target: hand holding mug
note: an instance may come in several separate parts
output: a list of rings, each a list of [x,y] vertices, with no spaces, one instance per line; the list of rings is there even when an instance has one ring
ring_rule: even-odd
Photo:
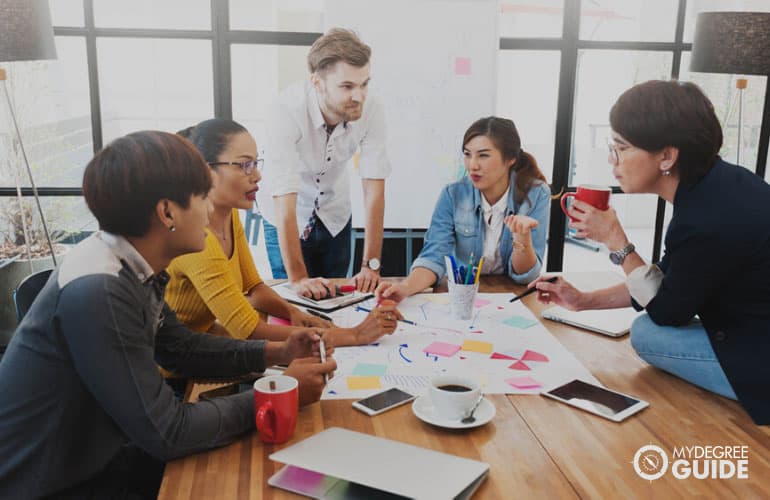
[[[577,207],[574,206],[574,199],[592,206],[598,210],[603,211],[608,209],[611,192],[611,188],[605,186],[587,185],[579,185],[575,193],[566,193],[561,196],[560,204],[563,212],[575,222],[574,212]],[[566,207],[566,201],[570,198],[574,198],[573,203],[569,212]]]
[[[604,244],[612,249],[623,248],[628,242],[626,235],[617,217],[615,210],[611,208],[604,210],[599,210],[584,202],[574,200],[569,211],[569,215],[572,219],[568,226],[577,230],[575,236],[579,238],[584,238],[586,237]]]

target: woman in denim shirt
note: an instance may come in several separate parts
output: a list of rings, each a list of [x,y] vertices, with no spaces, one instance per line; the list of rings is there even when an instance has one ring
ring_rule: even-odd
[[[474,122],[465,133],[463,141],[464,163],[469,176],[444,188],[436,205],[422,251],[413,264],[409,276],[399,284],[383,283],[377,289],[377,298],[390,298],[398,301],[440,281],[446,273],[444,256],[454,255],[459,262],[468,263],[473,254],[474,264],[483,256],[482,274],[508,274],[516,283],[527,284],[540,274],[544,254],[551,197],[550,189],[533,156],[521,150],[521,140],[512,120],[489,116]]]

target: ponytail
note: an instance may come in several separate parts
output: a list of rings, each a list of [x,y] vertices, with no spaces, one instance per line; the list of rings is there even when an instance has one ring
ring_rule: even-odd
[[[518,159],[511,168],[516,172],[516,176],[514,190],[514,199],[519,203],[525,200],[529,201],[528,193],[533,186],[538,180],[547,184],[547,180],[540,169],[534,156],[520,149]]]

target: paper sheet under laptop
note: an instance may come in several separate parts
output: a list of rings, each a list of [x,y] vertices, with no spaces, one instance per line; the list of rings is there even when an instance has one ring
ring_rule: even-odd
[[[630,327],[636,317],[642,314],[631,308],[609,309],[598,310],[574,311],[570,311],[559,306],[555,306],[542,311],[542,317],[550,320],[567,324],[617,338],[629,332]]]
[[[488,464],[357,432],[332,427],[291,446],[270,455],[270,459],[287,465],[269,479],[268,484],[318,499],[364,498],[369,499],[377,498],[460,499],[470,498],[489,472]]]

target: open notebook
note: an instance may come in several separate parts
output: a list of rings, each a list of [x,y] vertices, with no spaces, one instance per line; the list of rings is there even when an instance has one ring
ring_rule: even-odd
[[[287,281],[276,285],[271,285],[274,291],[291,303],[327,312],[331,312],[363,301],[374,296],[369,293],[364,293],[357,291],[336,296],[328,299],[316,300],[296,294]]]
[[[429,499],[469,499],[489,473],[488,464],[340,428],[332,427],[270,455],[271,460],[287,464],[268,480],[269,485],[317,499],[395,499],[406,498]]]

